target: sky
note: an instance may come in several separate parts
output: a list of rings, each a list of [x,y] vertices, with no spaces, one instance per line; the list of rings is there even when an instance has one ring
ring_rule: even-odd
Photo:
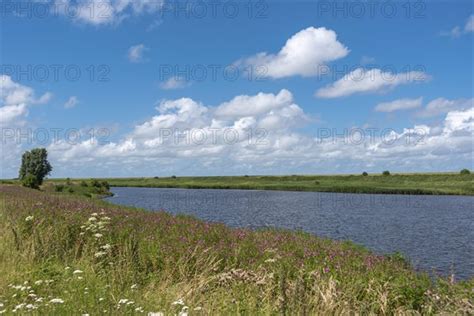
[[[391,171],[396,172],[458,171],[463,168],[473,169],[473,50],[474,18],[472,1],[365,1],[211,0],[207,1],[129,0],[4,0],[0,7],[0,84],[1,178],[17,177],[22,152],[37,147],[47,148],[53,169],[50,177],[124,177],[204,175],[281,174],[329,174]]]

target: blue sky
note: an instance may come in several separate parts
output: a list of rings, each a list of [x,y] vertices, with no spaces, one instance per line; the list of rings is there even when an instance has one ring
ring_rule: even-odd
[[[201,2],[109,0],[67,1],[12,1],[2,7],[1,44],[1,77],[2,177],[16,177],[21,151],[40,145],[48,148],[54,168],[53,177],[258,174],[379,172],[386,169],[397,171],[446,171],[472,167],[473,97],[472,60],[474,20],[471,1],[383,1],[373,2],[349,1],[207,1]],[[168,134],[185,134],[191,131],[207,136],[206,141],[172,139]],[[54,130],[60,129],[59,136],[49,142],[38,141],[38,129],[52,138]],[[77,130],[78,140],[65,139],[66,131]],[[224,140],[224,133],[239,135],[239,141]],[[210,129],[218,135],[216,142],[209,139]],[[257,78],[248,75],[249,68],[259,73]],[[249,133],[262,135],[248,140]],[[30,137],[17,137],[30,131]]]

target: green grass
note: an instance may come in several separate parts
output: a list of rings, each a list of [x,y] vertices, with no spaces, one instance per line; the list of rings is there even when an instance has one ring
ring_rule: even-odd
[[[111,186],[146,187],[175,188],[186,188],[201,189],[205,188],[218,189],[245,189],[268,190],[307,191],[330,192],[361,193],[406,194],[468,195],[474,195],[474,174],[463,175],[452,173],[441,173],[437,174],[393,174],[389,176],[375,175],[364,176],[360,175],[337,175],[329,176],[307,175],[279,176],[239,176],[217,177],[179,177],[175,178],[169,177],[161,178],[110,178],[106,179]],[[63,180],[57,179],[48,181],[54,182]]]
[[[191,315],[268,315],[410,314],[474,314],[474,279],[461,282],[431,278],[425,274],[416,273],[400,256],[379,256],[351,243],[326,240],[305,233],[277,230],[258,230],[232,229],[220,224],[211,224],[186,216],[175,216],[162,212],[155,213],[113,205],[100,200],[77,195],[33,190],[11,185],[0,185],[0,312],[25,314],[60,315],[138,315],[152,312],[173,315],[186,311]]]

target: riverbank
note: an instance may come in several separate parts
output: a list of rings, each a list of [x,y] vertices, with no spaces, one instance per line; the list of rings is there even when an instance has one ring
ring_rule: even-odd
[[[72,180],[68,178],[66,179],[57,179],[46,181],[38,188],[42,191],[50,193],[62,193],[72,195],[76,195],[83,196],[91,198],[99,199],[109,197],[114,195],[110,190],[110,186],[108,182],[103,180],[99,181],[95,179],[81,180],[72,181]],[[4,180],[0,181],[0,185],[15,185],[19,186],[20,182],[17,180]]]
[[[380,194],[403,194],[456,195],[474,195],[474,174],[437,173],[439,174],[393,174],[388,176],[378,175],[331,175],[327,176],[309,175],[277,176],[232,176],[210,177],[165,177],[143,178],[114,178],[100,179],[107,181],[111,186],[122,187],[145,187],[168,188],[215,189],[242,189],[265,190],[300,191]],[[64,181],[58,179],[48,181]]]
[[[365,314],[424,313],[473,313],[474,298],[472,290],[474,279],[458,283],[443,279],[431,280],[427,275],[417,273],[399,256],[379,256],[349,242],[339,242],[318,238],[304,233],[272,230],[256,231],[229,228],[223,225],[206,223],[186,216],[173,216],[164,212],[155,213],[112,205],[100,200],[58,193],[37,191],[10,185],[0,187],[1,240],[0,245],[0,310],[23,312],[30,310],[42,314],[137,314],[143,312],[162,312],[166,315],[187,311],[191,315],[226,314],[343,314],[354,312]]]

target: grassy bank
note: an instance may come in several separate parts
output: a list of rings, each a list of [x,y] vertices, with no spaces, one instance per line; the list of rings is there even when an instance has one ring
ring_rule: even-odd
[[[115,178],[105,179],[112,186],[179,188],[189,188],[200,189],[204,188],[221,189],[248,189],[271,190],[307,191],[330,192],[365,193],[405,194],[474,195],[474,174],[465,175],[450,173],[442,174],[393,174],[389,176],[375,175],[364,176],[360,175],[308,176],[243,176],[221,177],[188,177],[144,178]]]
[[[71,195],[76,195],[83,196],[91,198],[104,198],[109,196],[113,196],[113,194],[110,190],[110,186],[108,182],[103,180],[101,181],[94,179],[75,181],[68,178],[66,179],[58,179],[46,181],[40,186],[40,190],[45,192],[54,193],[63,193]],[[16,180],[0,180],[0,185],[20,185],[20,181]]]
[[[187,311],[190,315],[242,314],[249,315],[287,314],[348,314],[352,312],[367,314],[454,313],[465,314],[474,313],[474,279],[457,284],[443,279],[431,280],[428,276],[416,273],[398,256],[386,257],[373,254],[348,242],[337,242],[318,238],[307,234],[275,230],[255,231],[228,228],[224,225],[207,223],[185,216],[176,217],[165,213],[154,213],[112,205],[102,201],[79,196],[37,191],[10,185],[2,185],[0,189],[0,311],[26,313],[69,315],[92,314],[131,315],[152,312],[174,315]]]

